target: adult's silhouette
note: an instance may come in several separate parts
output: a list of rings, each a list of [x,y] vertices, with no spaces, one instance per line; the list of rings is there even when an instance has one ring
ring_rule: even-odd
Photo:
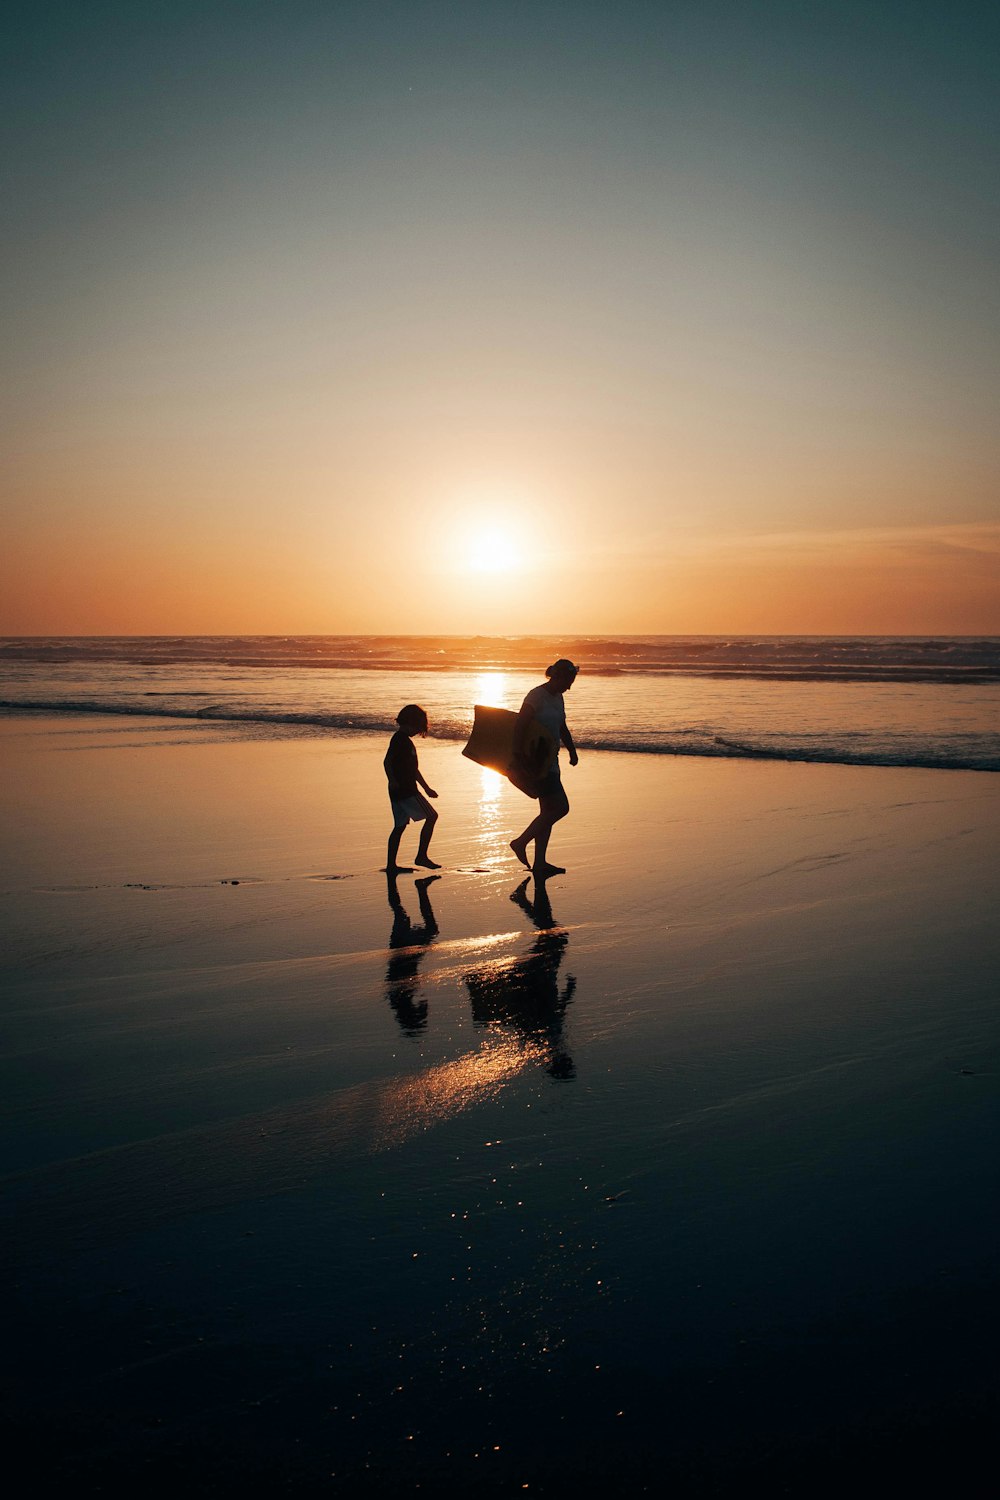
[[[533,897],[528,896],[530,877],[526,877],[509,898],[528,915],[539,932],[527,954],[521,958],[488,964],[465,975],[475,1027],[500,1031],[515,1038],[519,1045],[539,1050],[546,1071],[555,1078],[569,1079],[575,1076],[575,1067],[565,1045],[563,1031],[565,1014],[576,989],[576,979],[569,975],[560,988],[559,972],[569,941],[568,933],[555,923],[544,879],[535,878]]]

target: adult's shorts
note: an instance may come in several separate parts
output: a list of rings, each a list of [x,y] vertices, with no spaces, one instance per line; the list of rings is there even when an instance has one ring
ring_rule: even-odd
[[[562,791],[562,785],[558,762],[539,782],[537,795],[541,798],[556,796]]]

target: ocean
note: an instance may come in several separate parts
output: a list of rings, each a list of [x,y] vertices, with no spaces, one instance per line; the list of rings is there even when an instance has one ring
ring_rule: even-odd
[[[567,655],[582,668],[566,708],[579,748],[642,754],[763,758],[850,764],[1000,771],[1000,637],[682,637],[226,636],[186,637],[12,638],[0,639],[0,713],[102,713],[222,721],[243,737],[312,733],[351,735],[391,730],[398,707],[413,700],[426,707],[434,736],[461,742],[469,733],[475,703],[516,708],[553,659]]]

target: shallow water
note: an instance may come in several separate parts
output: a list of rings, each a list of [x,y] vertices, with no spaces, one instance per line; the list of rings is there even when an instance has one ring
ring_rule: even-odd
[[[766,758],[843,763],[1000,770],[1000,640],[775,639],[663,638],[622,642],[593,638],[573,644],[583,668],[568,703],[580,746],[633,753]],[[202,718],[239,724],[249,736],[262,726],[313,727],[348,735],[390,728],[403,701],[418,701],[428,710],[435,735],[466,739],[476,702],[516,708],[560,645],[551,641],[304,638],[0,641],[0,711],[32,709]]]

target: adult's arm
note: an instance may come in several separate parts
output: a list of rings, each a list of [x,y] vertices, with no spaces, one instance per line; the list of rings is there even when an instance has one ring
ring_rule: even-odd
[[[522,705],[518,713],[514,729],[513,742],[513,752],[515,756],[523,755],[527,734],[529,727],[536,717],[536,711],[532,703],[526,700]]]

